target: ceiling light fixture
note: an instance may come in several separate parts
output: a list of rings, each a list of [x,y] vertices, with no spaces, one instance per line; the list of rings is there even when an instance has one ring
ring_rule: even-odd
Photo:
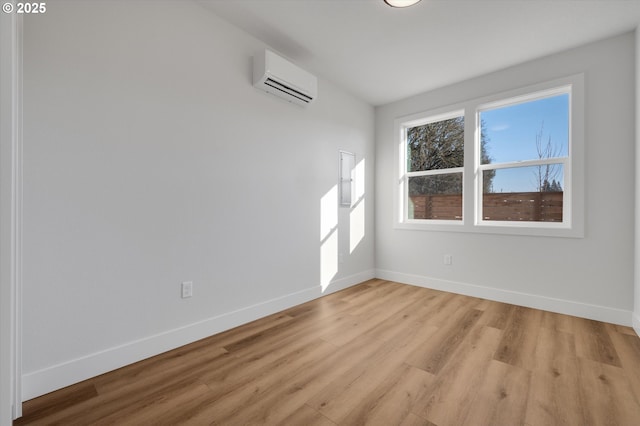
[[[398,8],[402,8],[411,6],[419,2],[421,0],[384,0],[384,2],[388,5],[392,7]]]

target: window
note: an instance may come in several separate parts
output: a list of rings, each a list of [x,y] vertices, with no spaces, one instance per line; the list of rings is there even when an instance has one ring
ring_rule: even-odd
[[[467,102],[447,108],[414,115],[396,120],[399,180],[397,190],[396,226],[400,228],[579,237],[583,234],[584,211],[583,162],[583,76],[574,76],[568,78]]]
[[[439,117],[433,117],[424,122],[409,126],[405,128],[406,148],[407,209],[408,219],[462,220],[462,194],[463,186],[462,182],[464,161],[464,116],[456,112],[451,118]]]
[[[485,105],[479,107],[479,120],[481,128],[481,146],[483,151],[478,168],[482,191],[479,216],[481,222],[487,221],[564,222],[564,204],[565,172],[569,166],[569,111],[570,87],[563,87],[551,91]]]

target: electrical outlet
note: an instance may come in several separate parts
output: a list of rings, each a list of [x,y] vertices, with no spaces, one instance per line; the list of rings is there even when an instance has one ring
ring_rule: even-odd
[[[181,285],[181,297],[184,298],[189,298],[193,296],[193,284],[192,280],[187,282],[182,282]]]
[[[444,257],[444,261],[443,259],[444,265],[451,266],[452,264],[452,260],[453,258],[451,254],[445,254]]]

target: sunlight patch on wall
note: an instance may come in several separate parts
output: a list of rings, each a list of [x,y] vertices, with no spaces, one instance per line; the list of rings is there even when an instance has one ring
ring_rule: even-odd
[[[320,206],[321,210],[320,239],[321,243],[320,252],[320,281],[323,293],[325,291],[338,271],[338,186],[334,185],[321,199]]]
[[[353,253],[356,248],[360,243],[363,239],[365,234],[365,206],[364,199],[361,199],[351,211],[350,214],[350,253]]]
[[[365,235],[365,204],[364,200],[365,192],[365,159],[363,158],[356,166],[352,172],[352,177],[355,183],[354,197],[355,202],[350,213],[350,253],[353,253],[355,249],[363,239]]]
[[[358,163],[353,171],[353,178],[355,182],[355,198],[356,202],[363,198],[365,194],[365,160],[363,157]]]

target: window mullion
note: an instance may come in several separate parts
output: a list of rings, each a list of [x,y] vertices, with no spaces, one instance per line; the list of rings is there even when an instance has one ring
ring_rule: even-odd
[[[464,167],[458,167],[456,168],[440,169],[423,171],[407,172],[406,175],[408,177],[414,177],[425,176],[436,175],[447,174],[460,173],[464,172]]]
[[[480,138],[478,116],[476,112],[476,105],[472,104],[468,104],[465,108],[465,151],[464,166],[465,172],[463,176],[463,223],[468,227],[472,227],[475,221],[476,201],[476,188],[478,175],[476,173],[476,164],[480,163],[479,152],[477,148],[476,139]]]
[[[556,157],[552,158],[545,159],[525,160],[512,162],[496,163],[492,163],[480,165],[478,167],[479,171],[510,168],[521,167],[525,167],[542,165],[559,164],[565,164],[569,161],[568,157]]]

